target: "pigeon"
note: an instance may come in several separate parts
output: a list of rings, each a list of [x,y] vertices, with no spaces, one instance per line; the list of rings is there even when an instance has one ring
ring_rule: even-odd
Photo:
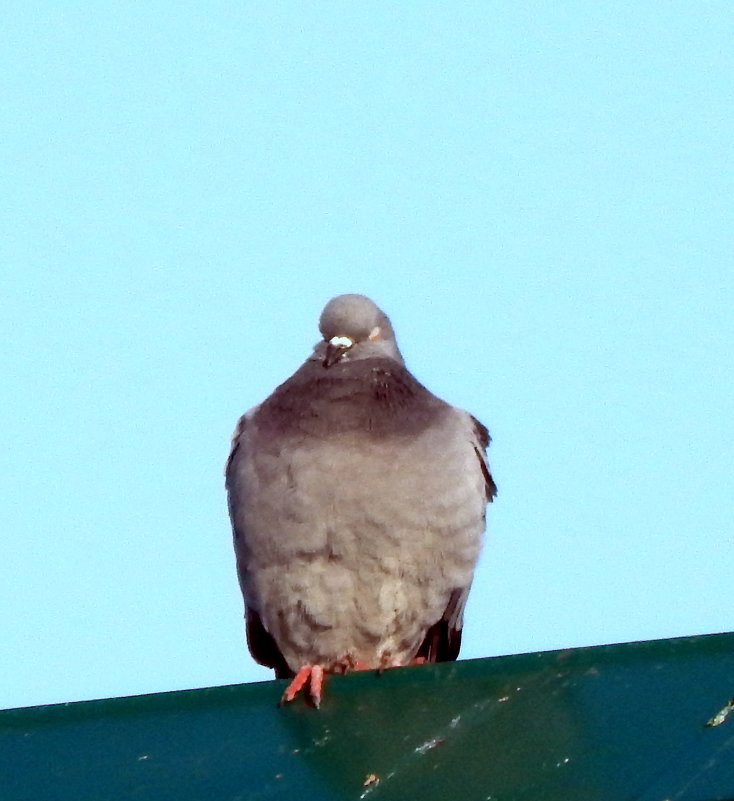
[[[460,647],[464,610],[483,538],[486,506],[497,494],[485,453],[491,439],[486,428],[472,416],[435,396],[407,370],[388,317],[366,296],[347,293],[330,299],[318,322],[322,337],[302,366],[259,405],[242,415],[233,434],[225,475],[238,576],[244,600],[247,643],[254,660],[274,670],[277,678],[291,678],[281,701],[292,701],[302,688],[316,708],[321,703],[324,675],[457,659]]]

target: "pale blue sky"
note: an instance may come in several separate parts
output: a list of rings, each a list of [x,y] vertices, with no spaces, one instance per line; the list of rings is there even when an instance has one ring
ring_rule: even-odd
[[[734,4],[723,2],[281,3],[10,3],[0,36],[0,191],[2,500],[0,504],[1,708],[267,679],[246,652],[221,473],[235,419],[295,370],[317,338],[317,316],[329,296],[348,291],[368,293],[391,315],[408,365],[432,391],[479,416],[494,436],[490,459],[500,489],[466,619],[464,658],[734,629],[733,450],[734,328]]]

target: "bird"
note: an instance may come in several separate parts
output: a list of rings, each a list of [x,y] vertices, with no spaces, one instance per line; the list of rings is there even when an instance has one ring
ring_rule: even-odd
[[[225,469],[225,482],[239,582],[244,601],[247,645],[255,661],[274,670],[276,677],[290,679],[280,703],[292,700],[302,691],[315,707],[321,704],[324,675],[457,659],[460,649],[464,610],[484,536],[486,508],[498,492],[485,454],[491,440],[487,428],[470,414],[431,394],[406,368],[389,318],[370,298],[360,294],[342,294],[329,300],[318,319],[321,337],[302,366],[261,403],[244,414],[236,424]]]

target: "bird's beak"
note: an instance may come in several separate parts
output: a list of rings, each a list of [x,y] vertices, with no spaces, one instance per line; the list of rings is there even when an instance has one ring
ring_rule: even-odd
[[[323,367],[327,369],[340,361],[347,351],[351,348],[354,343],[350,338],[342,336],[337,336],[329,340],[327,344],[325,357],[323,363]]]

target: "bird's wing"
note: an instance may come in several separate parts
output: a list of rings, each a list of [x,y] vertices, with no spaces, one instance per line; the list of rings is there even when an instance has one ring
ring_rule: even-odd
[[[497,487],[491,475],[487,458],[487,449],[491,441],[488,429],[472,415],[471,420],[473,424],[475,437],[476,440],[474,446],[485,481],[486,499],[488,503],[493,501],[497,494]]]
[[[435,623],[429,628],[423,641],[416,654],[416,658],[422,658],[428,662],[439,662],[456,660],[459,654],[461,643],[463,619],[463,612],[469,592],[470,587],[453,590],[445,611],[440,620]]]
[[[445,610],[441,618],[429,628],[416,656],[424,658],[428,662],[452,661],[458,658],[461,644],[464,610],[471,586],[454,589],[451,593]],[[472,415],[471,419],[474,437],[474,448],[484,480],[484,488],[486,503],[492,502],[497,493],[497,488],[490,471],[486,451],[491,439],[486,427]]]
[[[244,451],[244,438],[246,429],[247,419],[251,411],[240,417],[231,438],[230,449],[225,466],[225,487],[227,492],[229,513],[234,529],[235,523],[234,516],[232,513],[232,507],[236,497],[236,490],[233,467],[236,456],[240,450]]]
[[[246,604],[245,611],[247,644],[251,654],[258,663],[275,670],[276,678],[291,678],[294,674],[287,664],[273,637],[266,630],[257,611]]]
[[[247,424],[255,409],[240,417],[232,437],[230,450],[225,467],[225,486],[227,491],[228,507],[233,530],[234,546],[239,560],[242,554],[246,533],[238,522],[239,516],[235,513],[242,500],[236,472],[236,461],[243,457],[247,444]],[[264,666],[274,669],[277,678],[287,678],[293,675],[275,641],[266,629],[257,610],[245,602],[246,636],[249,650],[256,661]]]

